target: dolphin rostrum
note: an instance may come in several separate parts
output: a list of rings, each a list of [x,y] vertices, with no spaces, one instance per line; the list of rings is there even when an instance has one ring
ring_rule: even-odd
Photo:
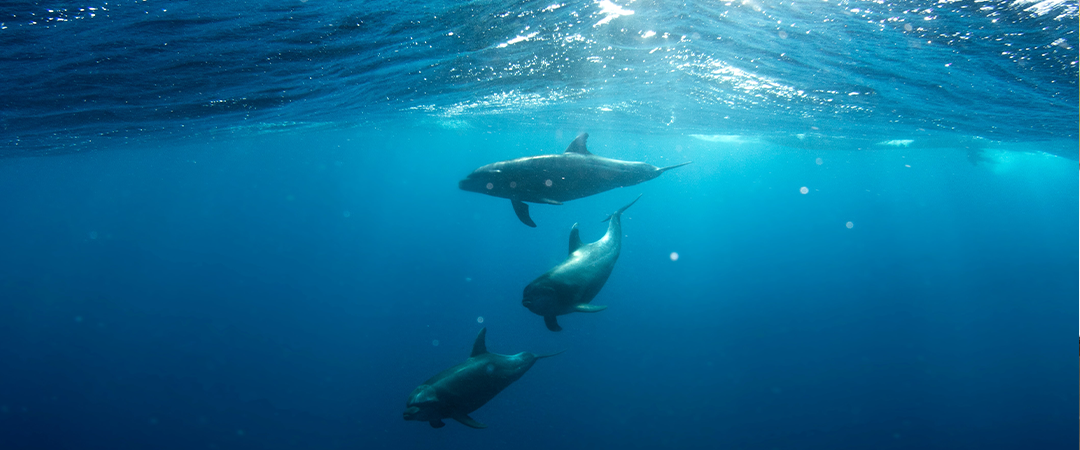
[[[525,202],[560,205],[564,202],[604,192],[614,188],[634,185],[656,178],[666,171],[691,163],[687,162],[660,168],[641,162],[624,161],[596,156],[586,149],[587,133],[581,133],[567,148],[563,154],[533,156],[493,163],[480,167],[459,182],[459,189],[510,199],[514,210],[520,220],[529,227],[537,227],[529,215],[529,207]]]
[[[443,371],[421,384],[408,396],[404,420],[428,421],[433,428],[442,428],[445,424],[442,419],[451,418],[467,426],[474,428],[487,428],[484,424],[477,422],[468,415],[491,400],[501,391],[517,380],[529,370],[538,359],[554,356],[560,353],[538,356],[528,352],[523,352],[513,355],[501,355],[488,352],[485,344],[486,328],[482,328],[476,338],[470,357],[464,362]]]
[[[589,304],[598,293],[607,281],[620,254],[622,234],[621,229],[621,214],[638,200],[636,199],[608,217],[609,223],[607,232],[601,239],[587,245],[581,241],[577,223],[572,226],[569,241],[569,256],[561,263],[533,281],[524,289],[522,304],[532,312],[543,317],[547,328],[552,331],[562,331],[556,319],[557,315],[564,315],[575,312],[600,312],[608,307]]]

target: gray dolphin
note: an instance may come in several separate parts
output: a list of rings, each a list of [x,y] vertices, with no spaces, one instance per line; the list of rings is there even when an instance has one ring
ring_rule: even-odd
[[[533,281],[524,289],[522,304],[534,313],[543,316],[547,328],[552,331],[562,331],[555,316],[578,312],[600,312],[608,307],[588,304],[598,293],[607,281],[620,254],[622,234],[621,229],[621,214],[639,200],[640,196],[608,217],[609,223],[607,232],[601,239],[589,244],[583,244],[576,223],[572,226],[569,241],[569,255],[567,259]]]
[[[656,178],[666,171],[692,163],[688,162],[660,168],[641,162],[624,161],[596,156],[586,149],[587,133],[581,133],[562,154],[534,156],[493,163],[480,167],[459,182],[459,189],[510,199],[514,210],[520,220],[529,227],[537,227],[529,215],[529,207],[525,202],[560,205],[564,202],[600,193],[614,188],[634,185]]]
[[[443,371],[421,384],[408,396],[404,420],[428,421],[433,428],[442,428],[445,424],[442,419],[451,418],[467,426],[474,428],[487,428],[484,424],[478,422],[467,415],[485,404],[528,371],[538,359],[554,356],[562,352],[538,356],[528,352],[523,352],[513,355],[501,355],[488,352],[485,344],[486,328],[482,328],[474,343],[471,355],[466,361]]]

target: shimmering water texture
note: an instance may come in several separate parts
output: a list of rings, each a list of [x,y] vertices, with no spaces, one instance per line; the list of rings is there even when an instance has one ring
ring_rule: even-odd
[[[88,143],[156,142],[160,138],[272,132],[408,121],[455,129],[514,129],[506,124],[526,121],[535,126],[588,125],[590,130],[623,129],[718,136],[767,137],[803,146],[858,148],[889,140],[943,140],[973,147],[995,142],[1075,140],[1077,136],[1077,2],[1054,0],[900,2],[814,1],[669,2],[604,0],[595,2],[351,2],[299,1],[262,3],[154,1],[42,4],[35,2],[7,2],[0,18],[0,58],[6,71],[0,96],[0,138],[6,155],[81,150]]]

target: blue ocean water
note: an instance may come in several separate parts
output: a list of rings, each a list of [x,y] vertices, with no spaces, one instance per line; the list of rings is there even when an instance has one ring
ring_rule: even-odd
[[[1078,430],[1071,407],[1077,368],[1063,360],[1078,271],[1078,80],[1077,3],[1068,1],[812,2],[399,2],[310,0],[278,2],[0,2],[0,447],[16,449],[557,448],[1072,448]],[[651,181],[555,206],[533,205],[534,230],[519,223],[507,201],[456,189],[457,180],[490,161],[561,152],[579,132],[590,132],[589,149],[597,155],[664,166],[694,161]],[[417,384],[466,358],[481,327],[494,353],[567,351],[539,362],[523,378],[471,415],[489,428],[476,431],[451,421],[442,430],[401,419],[406,397]],[[610,306],[601,313],[562,316],[557,334],[521,305],[521,288],[564,258],[570,226],[578,222],[585,242],[602,236],[607,215],[643,193],[625,215],[622,257],[594,304]]]

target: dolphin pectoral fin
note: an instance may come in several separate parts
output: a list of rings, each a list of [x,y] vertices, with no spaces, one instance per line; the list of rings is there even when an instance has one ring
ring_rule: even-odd
[[[430,426],[433,428],[441,428],[445,426],[445,424],[442,420],[437,419],[429,421]]]
[[[562,327],[558,324],[556,316],[545,316],[544,318],[545,324],[549,330],[556,332],[561,331]]]
[[[573,254],[577,249],[584,245],[580,237],[580,233],[576,222],[572,227],[570,234],[569,241],[569,254]]]
[[[588,133],[581,133],[567,148],[564,153],[576,153],[586,155],[592,155],[587,149],[586,144],[588,136]]]
[[[529,215],[529,206],[520,200],[511,199],[512,205],[515,212],[520,221],[526,225],[533,228],[538,227]]]
[[[594,313],[599,312],[605,310],[608,306],[604,306],[585,304],[580,304],[573,307],[576,312],[590,313]]]
[[[452,418],[457,421],[469,427],[477,429],[482,429],[487,427],[486,425],[478,422],[470,417],[466,414],[460,413],[455,413]]]
[[[692,163],[692,161],[688,161],[690,162],[686,162],[674,165],[661,168],[656,169],[662,173],[672,169],[684,166]]]

